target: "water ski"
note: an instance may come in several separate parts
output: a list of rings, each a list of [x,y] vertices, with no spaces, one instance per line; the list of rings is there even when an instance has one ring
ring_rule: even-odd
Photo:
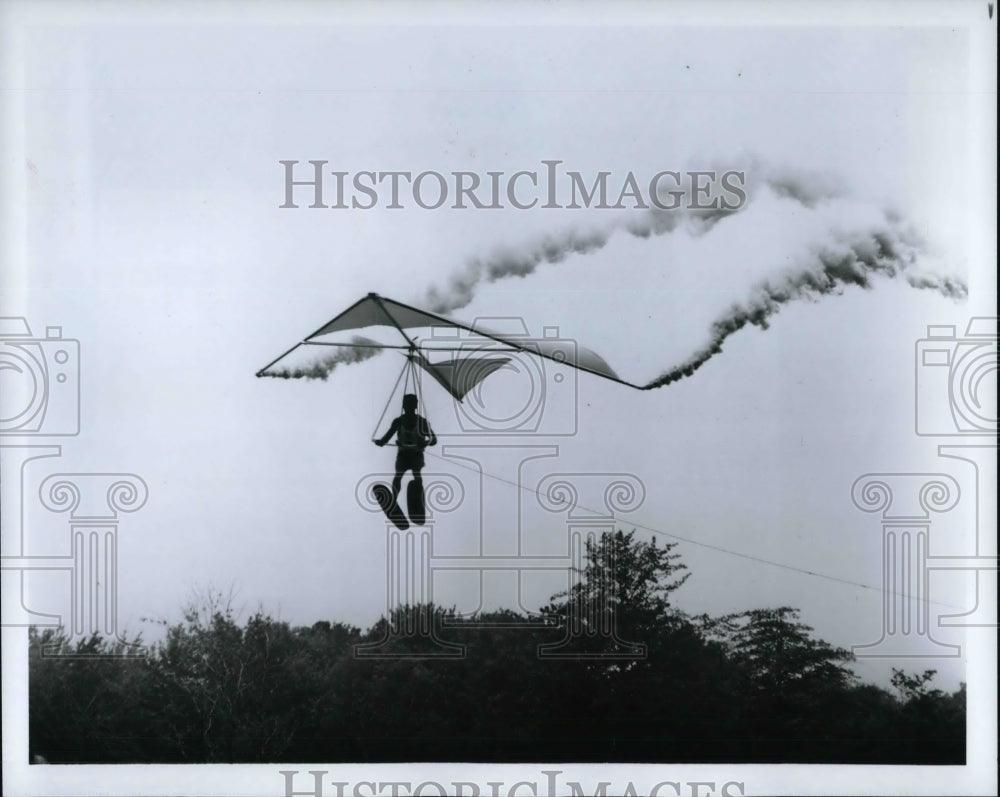
[[[401,508],[393,497],[391,488],[387,485],[383,483],[376,483],[372,488],[372,493],[389,520],[393,522],[399,530],[405,530],[410,526]]]
[[[407,512],[412,523],[416,525],[424,525],[426,518],[424,501],[423,486],[414,479],[407,485]]]

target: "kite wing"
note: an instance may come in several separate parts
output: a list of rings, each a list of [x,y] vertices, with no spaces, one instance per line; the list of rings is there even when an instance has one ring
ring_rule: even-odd
[[[510,357],[465,357],[432,364],[424,357],[418,354],[415,359],[416,363],[429,374],[457,400],[462,401],[466,394],[484,379],[510,362]]]
[[[383,349],[403,349],[409,351],[419,366],[459,401],[477,384],[509,362],[511,357],[498,356],[506,352],[525,352],[635,388],[641,387],[620,379],[608,363],[596,353],[579,345],[566,346],[566,341],[496,333],[481,326],[474,326],[369,293],[259,371],[256,376],[323,378],[338,364],[360,361],[376,355]],[[352,332],[371,327],[387,327],[396,331],[400,338],[398,344],[382,343],[356,335],[344,344],[322,339],[335,333]],[[292,368],[279,363],[298,349],[312,346],[341,348],[332,354],[328,348],[307,365]],[[462,340],[454,358],[443,362],[430,362],[422,352],[447,351],[447,340],[457,341],[459,329],[475,337]],[[430,329],[433,340],[418,344],[413,330]]]

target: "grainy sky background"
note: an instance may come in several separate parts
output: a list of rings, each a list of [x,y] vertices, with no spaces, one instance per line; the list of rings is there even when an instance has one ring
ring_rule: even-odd
[[[964,281],[971,294],[962,301],[885,276],[816,301],[791,301],[766,329],[745,327],[691,378],[649,393],[566,372],[558,412],[577,414],[574,437],[521,436],[509,445],[559,445],[559,457],[525,466],[530,481],[552,472],[631,472],[646,485],[646,502],[619,525],[665,541],[675,534],[692,577],[675,598],[692,614],[790,604],[825,640],[845,646],[875,641],[882,631],[880,520],[853,507],[850,485],[866,471],[948,472],[972,491],[972,471],[936,455],[938,440],[914,434],[915,343],[932,323],[964,326],[972,315],[992,315],[995,265],[980,201],[983,133],[968,27],[714,26],[552,24],[307,24],[201,24],[178,17],[175,24],[90,24],[25,27],[7,64],[4,101],[18,113],[5,132],[18,158],[7,177],[23,203],[14,213],[3,278],[2,315],[26,317],[37,336],[50,324],[81,342],[81,434],[63,441],[63,457],[29,466],[31,485],[52,471],[134,471],[150,486],[148,506],[121,521],[119,562],[121,626],[150,633],[141,618],[176,618],[193,588],[236,588],[238,605],[268,610],[297,625],[328,619],[369,626],[385,608],[383,522],[357,505],[354,486],[366,474],[392,469],[392,454],[369,441],[400,364],[395,353],[338,369],[325,381],[255,379],[257,369],[370,290],[418,306],[473,261],[531,252],[547,237],[610,230],[606,245],[479,288],[454,317],[520,316],[534,334],[547,325],[603,355],[625,378],[645,382],[684,360],[708,342],[712,322],[816,262],[815,252],[886,229],[915,232],[924,243],[905,273]],[[542,171],[545,158],[588,176],[610,171],[610,183],[665,170],[743,168],[751,178],[747,208],[704,231],[688,227],[642,239],[626,232],[643,211],[567,210],[343,210],[306,208],[284,209],[283,159],[328,159],[330,170]],[[488,477],[483,497],[468,469],[432,456],[427,466],[462,478],[473,515],[477,500],[492,507],[481,533],[501,534],[518,493]],[[30,555],[65,555],[65,519],[28,502]],[[933,525],[934,552],[963,556],[973,545],[968,501]],[[933,576],[931,617],[970,609],[971,583],[961,576]],[[558,547],[563,522],[523,496],[522,539]],[[451,399],[428,385],[424,410],[448,444],[464,444]],[[465,553],[480,530],[463,508],[436,532],[442,552]],[[36,611],[65,612],[63,587],[30,575],[28,599]],[[807,205],[768,187],[769,174],[836,191]],[[468,582],[441,580],[443,601],[471,612],[479,598]],[[962,660],[921,661],[950,689],[966,677]],[[526,585],[523,598],[533,609],[560,585],[544,579]],[[928,410],[947,416],[947,393],[938,385],[920,395]],[[863,676],[887,685],[890,661],[857,664]],[[490,466],[506,478],[516,465],[514,453]],[[965,643],[957,629],[933,629],[941,642]]]

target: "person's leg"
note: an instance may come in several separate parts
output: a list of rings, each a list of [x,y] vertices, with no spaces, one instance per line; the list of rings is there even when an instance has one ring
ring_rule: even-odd
[[[422,496],[423,492],[423,487],[421,473],[425,463],[424,455],[423,451],[419,451],[414,454],[411,464],[411,469],[413,476],[413,480],[418,487]]]
[[[402,479],[407,468],[407,464],[401,455],[396,458],[396,473],[392,481],[392,496],[394,501],[397,499],[400,492]]]

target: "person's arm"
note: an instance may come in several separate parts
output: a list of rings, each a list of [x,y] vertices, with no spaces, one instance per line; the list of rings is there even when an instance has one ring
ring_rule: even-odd
[[[383,437],[374,441],[377,446],[381,447],[385,446],[388,441],[398,430],[399,418],[395,418],[391,424],[389,429]]]
[[[427,441],[427,445],[433,446],[437,444],[437,439],[435,434],[428,421],[424,419],[425,428],[426,428]]]

